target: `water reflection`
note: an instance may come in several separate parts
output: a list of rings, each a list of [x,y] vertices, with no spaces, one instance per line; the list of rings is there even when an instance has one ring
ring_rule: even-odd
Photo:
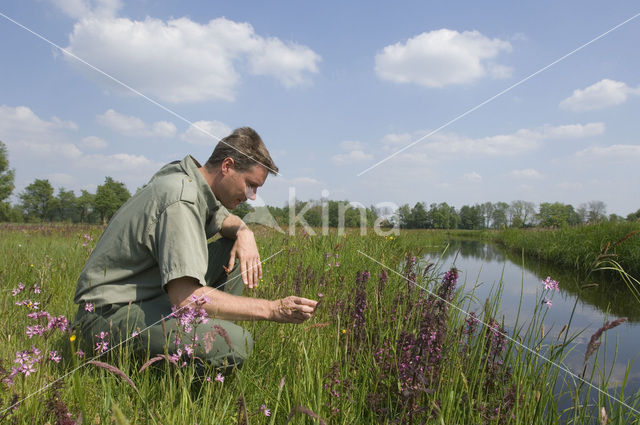
[[[429,247],[426,257],[427,262],[439,260],[446,265],[451,263],[455,258],[456,266],[468,275],[472,275],[482,269],[482,276],[488,279],[480,283],[497,283],[503,272],[508,272],[510,268],[522,269],[526,270],[525,276],[531,280],[532,275],[541,280],[548,276],[560,282],[560,292],[566,297],[573,299],[578,298],[580,303],[585,303],[595,308],[603,315],[628,318],[629,322],[634,323],[640,322],[640,305],[632,296],[622,281],[617,281],[610,276],[594,273],[589,276],[543,262],[530,259],[503,250],[494,245],[474,240],[451,240],[446,245]],[[527,289],[531,288],[530,282],[526,282]],[[518,289],[522,283],[518,281]],[[524,277],[519,273],[520,280]]]
[[[623,282],[608,280],[601,276],[590,276],[587,280],[573,271],[525,258],[506,252],[494,245],[472,240],[451,240],[448,245],[427,247],[424,261],[437,263],[442,271],[454,264],[461,272],[460,284],[465,286],[465,292],[473,289],[478,302],[471,305],[471,310],[481,311],[483,302],[502,280],[503,284],[499,321],[503,320],[507,328],[514,326],[517,316],[521,324],[532,317],[534,309],[539,305],[544,287],[541,282],[547,275],[560,282],[560,291],[552,294],[552,307],[541,306],[547,314],[544,321],[549,337],[555,336],[571,318],[571,333],[581,332],[574,341],[574,349],[563,362],[573,372],[580,373],[584,366],[584,352],[591,336],[605,321],[627,316],[629,322],[603,334],[603,348],[600,355],[601,362],[605,354],[609,363],[617,355],[609,383],[611,387],[618,386],[623,381],[628,362],[634,362],[638,354],[637,342],[640,338],[640,306],[627,290]],[[640,366],[633,366],[628,377],[627,393],[636,392],[640,387]]]

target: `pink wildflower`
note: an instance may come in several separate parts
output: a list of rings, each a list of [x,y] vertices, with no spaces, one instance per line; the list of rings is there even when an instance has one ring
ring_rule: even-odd
[[[94,305],[91,303],[85,303],[84,309],[88,312],[93,312],[94,310]]]
[[[30,339],[35,336],[42,336],[45,330],[42,325],[35,325],[33,326],[27,326],[26,330],[26,334]]]
[[[558,291],[559,289],[559,283],[548,276],[545,280],[542,281],[542,283],[545,287],[545,289],[550,290],[554,290]]]
[[[13,289],[12,292],[12,296],[16,296],[25,289],[24,283],[20,282],[18,283],[18,287]]]
[[[552,301],[549,299],[545,298],[543,302],[543,303],[547,305],[547,307],[551,307],[552,305]]]
[[[108,341],[105,341],[108,335],[108,332],[101,331],[100,334],[96,334],[95,336],[96,338],[100,338],[100,341],[96,343],[96,346],[94,350],[99,354],[103,354],[104,352],[108,351],[108,347],[109,345]]]
[[[61,361],[61,357],[55,350],[49,352],[49,358],[50,360],[56,362],[54,363],[58,363]]]
[[[266,405],[262,404],[260,407],[260,409],[263,413],[264,415],[268,417],[271,414],[270,409],[267,408]]]
[[[224,376],[220,373],[218,373],[215,378],[215,381],[222,383],[224,382]]]
[[[17,305],[22,305],[26,307],[31,310],[38,310],[39,308],[39,302],[31,300],[32,299],[29,299],[21,301],[14,303]]]

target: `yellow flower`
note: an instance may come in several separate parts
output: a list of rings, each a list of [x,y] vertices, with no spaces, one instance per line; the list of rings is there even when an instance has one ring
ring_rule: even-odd
[[[33,264],[29,264],[31,265],[29,266],[33,268],[35,266]]]
[[[346,329],[342,329],[341,332],[342,334],[346,334],[347,330],[346,332]]]
[[[71,342],[74,342],[76,339],[76,335],[71,335],[69,339],[70,339]]]

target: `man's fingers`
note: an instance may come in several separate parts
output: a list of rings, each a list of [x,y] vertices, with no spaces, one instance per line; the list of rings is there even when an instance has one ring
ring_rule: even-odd
[[[315,308],[318,302],[314,300],[309,299],[300,297],[295,297],[293,300],[295,304],[311,306]]]
[[[258,259],[257,258],[254,262],[252,269],[252,274],[254,287],[257,287],[258,283],[258,268],[260,264]]]
[[[224,269],[227,275],[230,274],[233,268],[235,262],[235,258],[234,257],[230,257],[230,259],[226,267],[224,267]]]
[[[246,264],[242,261],[240,261],[241,277],[244,285],[248,285],[247,270]]]

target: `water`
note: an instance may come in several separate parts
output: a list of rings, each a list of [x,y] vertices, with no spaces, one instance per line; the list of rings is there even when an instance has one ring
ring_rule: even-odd
[[[477,302],[472,304],[471,310],[481,314],[483,304],[493,288],[494,292],[502,278],[503,292],[497,320],[503,319],[506,328],[511,331],[518,315],[518,308],[522,294],[522,304],[518,326],[530,319],[535,306],[540,302],[544,286],[541,282],[548,276],[559,282],[560,290],[546,295],[552,302],[552,307],[542,306],[542,311],[548,310],[544,322],[548,338],[555,338],[563,326],[568,323],[574,309],[570,330],[570,335],[582,331],[572,344],[574,348],[562,365],[578,375],[583,372],[585,352],[592,334],[608,320],[626,317],[629,321],[606,332],[601,336],[600,365],[613,369],[607,387],[616,394],[626,374],[627,366],[631,366],[624,394],[631,395],[640,390],[640,361],[638,352],[640,336],[640,306],[622,282],[607,281],[600,277],[592,277],[587,281],[578,277],[575,271],[561,269],[556,266],[509,254],[495,246],[480,241],[466,240],[451,240],[445,252],[446,246],[425,247],[424,261],[438,262],[439,269],[446,270],[454,264],[460,271],[459,286],[464,284],[466,293],[475,287]],[[593,355],[589,364],[593,363]]]

